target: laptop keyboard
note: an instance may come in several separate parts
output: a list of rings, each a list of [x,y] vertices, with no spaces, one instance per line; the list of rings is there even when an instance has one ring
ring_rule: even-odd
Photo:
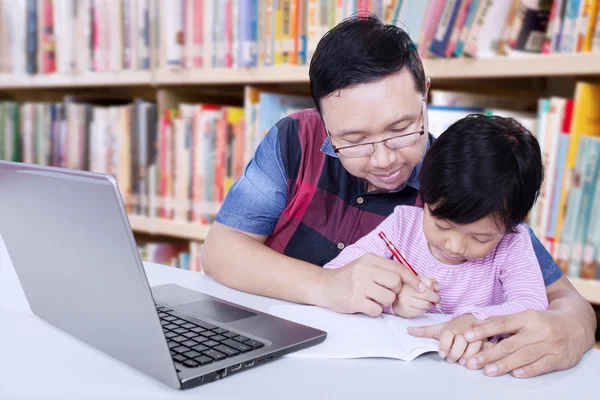
[[[156,304],[157,311],[174,361],[189,368],[195,368],[264,347],[264,343],[255,340],[206,322],[194,323],[180,318],[173,314],[173,309]]]

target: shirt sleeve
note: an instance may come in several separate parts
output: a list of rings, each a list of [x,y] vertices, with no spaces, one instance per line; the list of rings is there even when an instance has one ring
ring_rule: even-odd
[[[504,294],[504,302],[498,305],[479,307],[469,306],[457,309],[452,318],[465,314],[472,314],[479,319],[486,319],[491,316],[515,314],[529,309],[544,310],[548,307],[548,301],[542,274],[538,265],[529,234],[525,230],[515,235],[514,239],[506,246],[504,260],[500,260],[501,264],[499,272],[499,276]]]
[[[216,217],[216,221],[233,228],[249,233],[261,235],[271,235],[276,223],[287,204],[287,179],[281,156],[279,135],[277,126],[273,126],[267,133],[257,149],[254,156],[246,167],[243,174],[231,187]]]
[[[528,225],[522,224],[528,231],[537,260],[542,273],[545,285],[549,286],[563,276],[563,274],[560,268],[549,253],[543,244],[542,244]]]
[[[323,266],[326,269],[333,269],[342,267],[366,254],[372,254],[390,259],[393,255],[384,242],[378,235],[380,231],[384,232],[388,238],[393,241],[397,234],[398,227],[401,222],[399,212],[397,207],[396,210],[382,222],[378,226],[377,228],[353,244],[348,246],[336,257],[331,261]],[[391,306],[383,306],[384,313],[395,315]]]

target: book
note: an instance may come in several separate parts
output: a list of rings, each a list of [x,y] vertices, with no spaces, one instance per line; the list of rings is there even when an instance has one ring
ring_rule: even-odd
[[[275,316],[326,331],[328,335],[326,340],[318,345],[296,352],[287,355],[287,357],[312,358],[334,358],[338,359],[379,357],[411,361],[425,353],[438,351],[439,344],[437,340],[426,338],[419,338],[409,335],[406,329],[410,326],[421,326],[437,324],[449,321],[451,317],[439,314],[427,314],[411,319],[385,314],[378,317],[372,317],[362,314],[341,314],[321,307],[300,305],[284,305],[270,306],[269,313]]]

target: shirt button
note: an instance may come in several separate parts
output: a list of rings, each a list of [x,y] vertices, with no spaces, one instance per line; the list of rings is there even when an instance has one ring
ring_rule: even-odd
[[[364,199],[362,197],[358,197],[357,200],[356,200],[359,205],[364,203]]]
[[[337,245],[338,249],[340,250],[344,249],[345,246],[343,242],[339,242]]]

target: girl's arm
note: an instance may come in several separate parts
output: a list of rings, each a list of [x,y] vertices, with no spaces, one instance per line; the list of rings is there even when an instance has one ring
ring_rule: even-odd
[[[486,319],[491,316],[496,316],[514,314],[530,309],[537,310],[545,310],[549,305],[543,278],[529,235],[519,227],[517,233],[506,248],[504,258],[500,267],[499,276],[504,292],[504,303],[497,305],[482,307],[464,307],[456,311],[453,318],[465,314],[472,314],[479,319]]]

